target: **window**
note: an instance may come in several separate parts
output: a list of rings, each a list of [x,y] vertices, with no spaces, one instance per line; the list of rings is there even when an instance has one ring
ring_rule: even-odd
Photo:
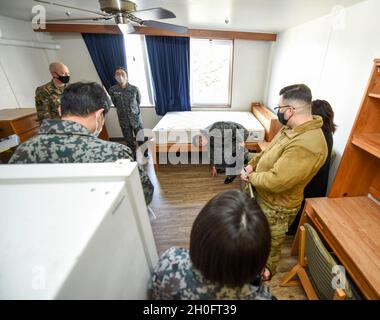
[[[233,41],[229,40],[190,39],[190,78],[191,100],[192,106],[229,106],[231,99],[231,85]]]
[[[148,60],[145,41],[145,37],[140,35],[124,35],[126,51],[127,59],[128,77],[128,81],[139,88],[141,95],[141,106],[152,106],[153,104],[151,79],[149,69]]]
[[[233,40],[220,40],[196,39],[190,38],[190,86],[191,102],[192,106],[230,106],[231,99],[232,64],[233,46]],[[124,35],[126,51],[128,74],[130,83],[138,87],[141,93],[141,106],[153,106],[153,89],[145,41],[145,37],[141,35]]]

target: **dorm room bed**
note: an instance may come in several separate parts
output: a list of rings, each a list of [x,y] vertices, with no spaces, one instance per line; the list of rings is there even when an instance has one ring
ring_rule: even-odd
[[[193,137],[199,134],[201,130],[218,121],[232,121],[240,124],[246,128],[249,132],[249,136],[246,142],[246,149],[257,152],[261,151],[277,132],[281,126],[276,117],[272,112],[259,103],[252,103],[252,112],[216,111],[201,111],[179,112],[169,112],[163,117],[153,129],[152,149],[154,167],[157,172],[160,162],[160,153],[177,152],[204,152],[206,148],[197,147],[192,144]]]

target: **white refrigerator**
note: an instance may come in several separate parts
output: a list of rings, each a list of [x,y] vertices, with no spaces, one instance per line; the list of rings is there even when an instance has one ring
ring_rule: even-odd
[[[150,222],[136,163],[124,160],[114,163],[84,164],[54,164],[0,165],[0,299],[145,299],[152,270],[158,259]]]

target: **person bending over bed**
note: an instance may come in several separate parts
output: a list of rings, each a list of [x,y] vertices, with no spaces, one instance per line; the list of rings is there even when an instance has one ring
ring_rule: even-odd
[[[248,130],[238,123],[226,121],[220,121],[213,124],[201,131],[201,134],[197,135],[193,138],[193,144],[197,147],[202,146],[208,148],[211,167],[211,174],[214,178],[219,173],[225,172],[227,176],[224,182],[226,184],[233,182],[237,175],[239,175],[244,166],[248,161],[248,150],[244,148],[244,144],[247,139],[249,134]]]
[[[158,300],[235,299],[241,299],[264,300],[275,299],[271,294],[267,285],[261,282],[261,275],[270,252],[271,238],[268,222],[255,200],[239,190],[228,190],[218,194],[205,205],[193,223],[190,239],[190,250],[176,247],[172,247],[162,254],[154,271],[149,287],[150,298]]]

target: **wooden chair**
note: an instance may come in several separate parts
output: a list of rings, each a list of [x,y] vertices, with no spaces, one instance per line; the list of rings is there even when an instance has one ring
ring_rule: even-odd
[[[281,286],[295,286],[302,285],[306,293],[307,297],[311,300],[317,300],[321,299],[328,300],[338,300],[353,299],[353,294],[347,279],[345,282],[344,289],[333,289],[332,282],[337,275],[332,273],[333,267],[338,265],[335,260],[325,247],[313,227],[309,224],[306,224],[300,227],[299,255],[298,262],[286,276],[282,280]],[[293,280],[297,275],[299,280]]]

